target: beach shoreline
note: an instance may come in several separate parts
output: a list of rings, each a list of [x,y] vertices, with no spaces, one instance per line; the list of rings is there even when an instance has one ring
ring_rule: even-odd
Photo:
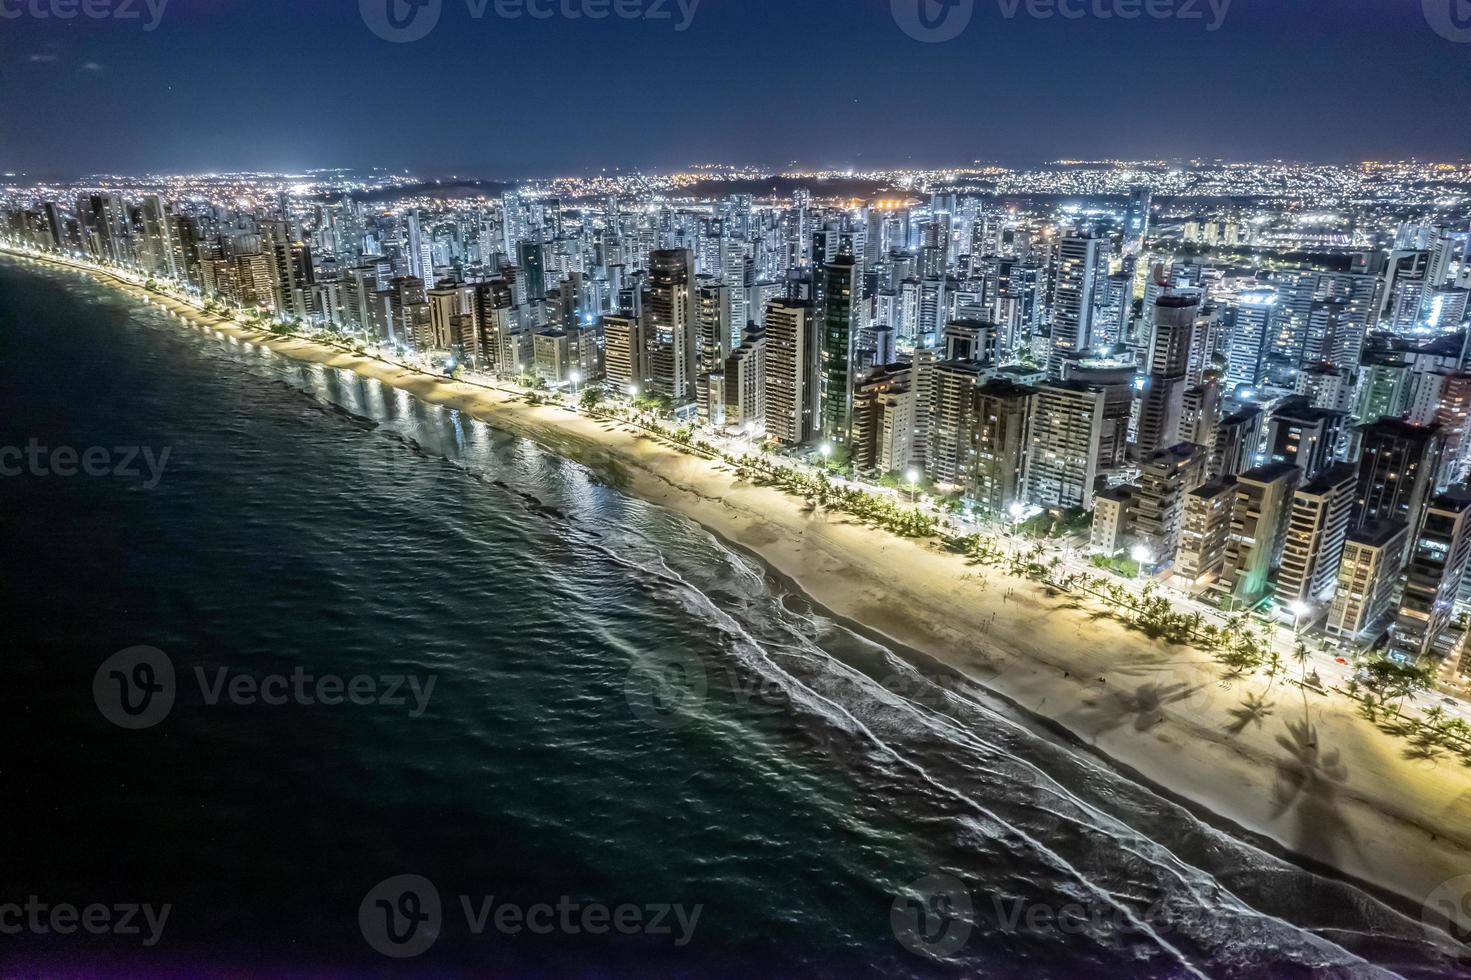
[[[1444,882],[1471,872],[1471,771],[1453,757],[1409,760],[1407,742],[1381,733],[1346,699],[1310,694],[1282,678],[1250,677],[1223,688],[1210,654],[1148,638],[1099,613],[1090,603],[995,569],[978,569],[934,542],[901,538],[829,509],[806,509],[781,491],[739,480],[729,464],[687,452],[623,420],[572,412],[558,404],[531,406],[510,390],[439,378],[374,356],[242,326],[98,269],[63,260],[7,252],[18,259],[83,272],[203,326],[295,359],[354,372],[537,442],[587,465],[618,474],[628,493],[686,516],[761,562],[839,620],[957,672],[1212,823],[1275,846],[1312,872],[1327,869],[1370,888],[1410,915]]]

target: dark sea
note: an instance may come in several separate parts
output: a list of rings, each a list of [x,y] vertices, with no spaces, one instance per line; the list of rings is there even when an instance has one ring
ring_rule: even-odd
[[[7,976],[1247,977],[1456,976],[1415,913],[1303,869],[1207,823],[991,697],[835,622],[788,584],[689,520],[621,492],[618,480],[514,435],[355,376],[223,338],[78,274],[0,258],[0,452],[0,545],[3,549],[4,738],[0,764],[0,973]]]

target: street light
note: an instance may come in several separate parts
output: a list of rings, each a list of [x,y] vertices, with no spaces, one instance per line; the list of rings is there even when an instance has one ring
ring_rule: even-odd
[[[1144,566],[1148,563],[1152,562],[1154,556],[1152,552],[1146,545],[1141,544],[1135,546],[1131,552],[1131,556],[1137,565],[1136,576],[1136,581],[1142,577],[1142,571]]]
[[[1296,601],[1288,608],[1294,617],[1294,635],[1298,634],[1302,618],[1311,612],[1311,607],[1300,601]]]
[[[573,386],[573,395],[576,396],[578,387],[582,379],[581,371],[573,370],[570,374],[570,379]]]
[[[1022,501],[1014,501],[1009,507],[1009,513],[1012,520],[1011,536],[1011,542],[1014,549],[1020,550],[1020,543],[1019,529],[1021,522],[1026,518],[1027,507]]]
[[[917,470],[910,468],[906,474],[906,479],[910,488],[911,498],[911,503],[915,503],[917,492],[917,483],[919,479],[919,474]]]

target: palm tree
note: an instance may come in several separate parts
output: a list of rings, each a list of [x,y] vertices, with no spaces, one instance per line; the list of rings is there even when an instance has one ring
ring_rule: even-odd
[[[1303,681],[1306,682],[1306,666],[1310,655],[1307,645],[1299,640],[1294,647],[1293,658],[1299,665]]]

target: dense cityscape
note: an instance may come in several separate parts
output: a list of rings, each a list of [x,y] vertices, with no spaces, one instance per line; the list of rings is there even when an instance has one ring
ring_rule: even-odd
[[[923,487],[953,526],[1017,526],[1072,535],[1101,568],[1147,576],[1221,610],[1257,612],[1330,639],[1351,656],[1373,651],[1457,681],[1466,602],[1471,601],[1471,494],[1466,491],[1471,384],[1467,361],[1471,168],[1413,163],[1342,166],[1065,163],[1045,171],[974,170],[776,175],[716,166],[677,174],[543,180],[488,195],[469,182],[450,199],[405,176],[320,174],[107,179],[4,190],[6,242],[130,271],[276,330],[327,336],[414,360],[439,373],[488,377],[575,395],[590,409],[605,395],[702,432],[736,437],[873,487]],[[726,182],[798,184],[789,194],[721,193]]]

